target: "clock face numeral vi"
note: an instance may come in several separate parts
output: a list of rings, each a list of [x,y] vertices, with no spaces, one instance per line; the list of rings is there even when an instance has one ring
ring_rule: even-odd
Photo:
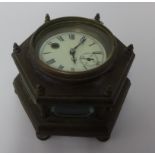
[[[61,70],[63,70],[64,66],[63,65],[59,65],[58,69]]]

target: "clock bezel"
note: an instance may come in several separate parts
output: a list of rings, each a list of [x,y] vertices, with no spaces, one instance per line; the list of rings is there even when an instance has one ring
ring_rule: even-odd
[[[99,22],[98,21],[86,18],[76,17],[61,17],[63,18],[58,18],[50,21],[41,26],[32,36],[29,43],[30,47],[29,57],[35,68],[40,73],[46,75],[51,78],[57,78],[55,79],[74,81],[79,81],[93,78],[98,76],[106,72],[112,65],[117,55],[117,51],[118,52],[116,49],[117,45],[117,42],[115,38],[111,32],[104,26]],[[54,29],[58,29],[58,26],[62,27],[65,24],[69,24],[73,25],[73,23],[76,24],[81,24],[88,25],[91,27],[98,29],[104,33],[108,36],[112,44],[111,45],[111,54],[108,60],[103,64],[98,67],[87,71],[77,72],[73,72],[61,71],[54,68],[50,67],[41,61],[39,58],[38,50],[36,50],[36,45],[38,41],[37,38],[41,37],[40,36],[53,28]]]

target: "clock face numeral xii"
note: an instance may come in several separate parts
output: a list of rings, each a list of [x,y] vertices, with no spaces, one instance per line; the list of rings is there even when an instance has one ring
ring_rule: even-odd
[[[74,40],[75,39],[75,35],[73,34],[69,34],[69,39]]]

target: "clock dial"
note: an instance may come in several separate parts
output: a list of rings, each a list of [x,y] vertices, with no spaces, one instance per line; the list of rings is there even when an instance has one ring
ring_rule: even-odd
[[[94,69],[105,63],[107,59],[107,53],[104,46],[96,39],[90,35],[80,32],[63,32],[49,37],[45,40],[42,43],[39,50],[39,57],[41,61],[50,67],[60,71],[67,72],[81,72],[89,70]]]

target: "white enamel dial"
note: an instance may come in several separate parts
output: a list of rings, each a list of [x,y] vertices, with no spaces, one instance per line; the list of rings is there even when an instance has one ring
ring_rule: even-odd
[[[60,33],[50,37],[43,42],[39,50],[39,56],[40,60],[50,67],[60,71],[69,72],[81,72],[93,69],[98,67],[103,64],[104,64],[107,59],[107,56],[106,51],[104,47],[98,40],[91,36],[90,35],[79,32],[63,32],[65,33]]]

